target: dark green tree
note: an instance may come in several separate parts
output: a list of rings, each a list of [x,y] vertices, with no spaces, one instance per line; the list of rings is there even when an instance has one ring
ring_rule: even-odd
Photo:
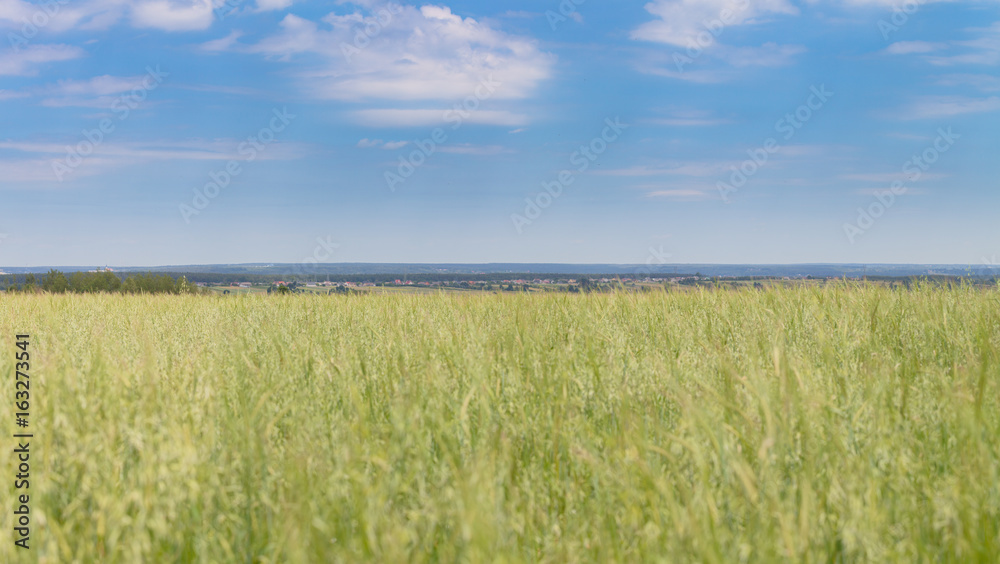
[[[51,269],[44,279],[42,286],[44,291],[52,293],[66,293],[69,289],[69,281],[62,272],[54,269]]]

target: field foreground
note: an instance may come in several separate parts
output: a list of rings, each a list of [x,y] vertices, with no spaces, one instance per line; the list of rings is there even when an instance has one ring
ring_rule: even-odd
[[[675,294],[406,296],[0,296],[0,369],[3,375],[0,517],[0,562],[634,562],[917,562],[997,562],[1000,538],[1000,290],[918,288],[910,292],[846,284],[839,287]],[[32,422],[31,551],[13,547],[14,334],[31,333]]]

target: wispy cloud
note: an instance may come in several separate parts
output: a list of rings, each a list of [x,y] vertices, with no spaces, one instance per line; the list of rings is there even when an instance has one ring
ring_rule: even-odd
[[[924,96],[903,107],[897,114],[899,119],[908,120],[931,119],[950,117],[967,114],[991,112],[1000,109],[1000,97],[976,98],[964,96]]]
[[[381,139],[371,139],[365,138],[358,142],[357,147],[362,148],[378,148],[388,150],[394,150],[402,148],[410,144],[410,141],[396,141],[386,142]]]
[[[46,44],[42,45],[30,45],[17,51],[9,50],[5,51],[0,59],[0,76],[9,75],[33,75],[38,73],[38,66],[50,63],[72,60],[84,56],[85,52],[79,47],[67,45],[57,45]]]
[[[224,4],[225,0],[86,0],[32,4],[23,0],[3,0],[0,4],[0,25],[5,21],[19,26],[25,19],[45,21],[45,32],[58,33],[77,30],[87,31],[107,29],[120,22],[125,21],[138,28],[150,28],[174,32],[204,30],[211,26],[215,18],[213,9]],[[289,4],[288,0],[259,0],[258,5]]]
[[[896,55],[917,55],[930,64],[937,66],[981,65],[995,65],[1000,64],[1000,21],[986,28],[968,28],[965,33],[978,35],[970,40],[955,40],[944,42],[904,41],[894,43],[884,50],[887,54]]]
[[[235,44],[236,45],[239,39],[243,36],[243,32],[237,30],[233,30],[226,36],[222,38],[209,41],[201,44],[200,47],[203,51],[210,52],[221,52],[231,50]]]
[[[683,162],[661,163],[646,165],[641,165],[625,168],[596,171],[592,174],[604,176],[631,177],[662,176],[675,176],[708,177],[716,176],[727,170],[726,166],[730,163],[723,161],[716,161],[712,162]]]
[[[154,28],[169,31],[185,31],[204,30],[211,26],[215,18],[212,0],[193,0],[182,2],[178,2],[174,0],[148,0],[135,3],[131,8],[131,20],[134,27],[147,28]]]
[[[995,75],[979,74],[951,74],[937,77],[936,84],[944,86],[970,86],[985,92],[1000,91],[1000,77]]]
[[[123,143],[104,143],[97,146],[84,164],[74,171],[74,177],[80,177],[100,175],[127,166],[159,161],[215,161],[244,160],[244,156],[239,153],[238,148],[243,139],[194,139],[181,141],[147,141]],[[4,141],[0,143],[0,169],[4,170],[4,180],[30,182],[57,182],[53,170],[53,161],[65,156],[67,151],[66,144],[62,142]],[[275,143],[259,155],[258,160],[290,160],[300,158],[312,149],[302,143]]]
[[[4,90],[0,90],[0,101],[15,99],[24,98],[29,96],[28,92],[23,92]]]
[[[699,40],[699,35],[708,34],[710,38],[714,35],[706,22],[718,21],[724,26],[738,26],[756,23],[763,17],[778,14],[793,15],[798,13],[798,9],[787,0],[758,0],[751,2],[739,2],[732,0],[653,0],[645,5],[645,10],[657,18],[643,24],[631,32],[632,39],[668,44],[686,48]]]
[[[463,144],[451,145],[442,146],[438,151],[445,153],[464,155],[487,156],[493,156],[506,153],[511,153],[512,151],[505,147],[497,145],[485,145]]]
[[[352,115],[355,121],[363,125],[375,127],[419,127],[445,125],[449,123],[449,118],[458,119],[458,114],[449,114],[448,110],[434,109],[370,109],[354,111]],[[507,111],[477,110],[462,118],[460,122],[483,125],[516,126],[525,125],[529,120],[528,116]]]
[[[945,49],[948,45],[940,43],[934,43],[923,41],[902,41],[891,44],[886,50],[887,54],[900,55],[928,53]]]
[[[759,46],[749,45],[735,46],[723,41],[727,28],[760,23],[765,19],[779,14],[790,15],[798,14],[798,8],[785,0],[765,0],[752,2],[729,0],[653,0],[644,7],[658,19],[643,24],[633,31],[629,37],[635,40],[667,44],[674,47],[673,53],[656,52],[648,55],[636,64],[637,69],[648,74],[703,84],[727,82],[741,76],[735,69],[758,67],[781,67],[794,63],[797,56],[807,51],[803,45],[785,45],[769,42]]]
[[[46,96],[41,102],[42,106],[53,107],[84,107],[109,109],[119,95],[141,86],[145,76],[119,77],[104,75],[85,80],[63,80],[42,90]]]
[[[758,47],[721,47],[717,55],[727,63],[735,67],[774,67],[787,66],[793,62],[796,56],[806,52],[806,48],[799,45],[781,45],[770,42]]]
[[[257,0],[256,4],[257,8],[257,11],[270,11],[283,10],[289,7],[293,4],[293,0]]]
[[[914,180],[908,177],[906,173],[899,171],[895,172],[889,172],[845,174],[839,176],[840,179],[859,182],[885,184],[889,184],[897,180],[906,181],[910,181]],[[938,180],[948,177],[945,174],[921,172],[919,179],[924,181],[931,180]]]
[[[647,191],[645,196],[649,198],[657,198],[684,201],[689,201],[713,199],[717,199],[718,195],[716,190],[710,187],[705,189],[691,188],[659,188],[654,185],[647,185],[636,187]]]
[[[730,119],[724,119],[716,117],[710,112],[698,110],[678,110],[671,112],[670,117],[665,117],[649,118],[641,121],[648,124],[657,125],[661,125],[673,127],[705,127],[714,126],[732,123]]]

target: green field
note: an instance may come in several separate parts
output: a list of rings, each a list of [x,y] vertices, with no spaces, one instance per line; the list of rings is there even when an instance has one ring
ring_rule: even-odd
[[[901,289],[840,283],[831,286],[675,293],[261,296],[0,295],[3,446],[0,562],[653,562],[998,562],[1000,541],[1000,289]],[[31,333],[31,551],[14,548],[14,334]]]

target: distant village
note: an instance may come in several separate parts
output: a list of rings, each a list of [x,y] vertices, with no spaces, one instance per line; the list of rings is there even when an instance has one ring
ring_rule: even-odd
[[[376,288],[423,288],[427,289],[442,288],[488,291],[505,291],[522,290],[530,288],[542,289],[569,290],[576,288],[608,288],[622,285],[629,286],[640,284],[650,285],[671,284],[695,284],[710,280],[707,276],[682,276],[667,278],[637,277],[583,277],[575,278],[512,278],[484,279],[462,278],[435,280],[413,280],[406,278],[360,281],[289,281],[281,280],[270,282],[235,281],[228,284],[211,283],[198,281],[195,285],[205,288],[244,290],[267,288],[288,288],[294,290],[360,290]]]

